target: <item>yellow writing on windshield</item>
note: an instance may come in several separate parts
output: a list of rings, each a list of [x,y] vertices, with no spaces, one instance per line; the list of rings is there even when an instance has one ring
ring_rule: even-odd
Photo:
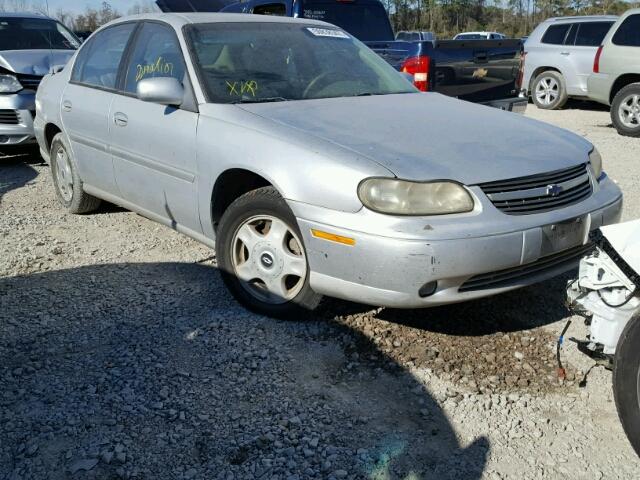
[[[161,74],[169,76],[172,76],[174,67],[173,63],[167,62],[162,57],[158,57],[155,63],[143,65],[139,63],[136,68],[136,82],[137,82],[148,76],[157,74]]]
[[[249,81],[239,81],[233,82],[225,81],[228,88],[228,95],[238,95],[249,94],[255,98],[258,87],[257,81],[251,80]]]

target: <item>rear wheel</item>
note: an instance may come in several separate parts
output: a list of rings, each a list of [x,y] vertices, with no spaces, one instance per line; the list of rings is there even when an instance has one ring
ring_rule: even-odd
[[[309,284],[309,267],[302,237],[295,218],[287,204],[273,187],[265,187],[247,193],[232,203],[221,218],[216,241],[216,254],[222,279],[236,299],[252,311],[277,318],[291,318],[314,309],[319,304],[321,297],[312,290]]]
[[[615,356],[613,377],[614,393],[618,413],[624,429],[635,451],[640,455],[640,348],[640,315],[636,315],[626,326],[620,338]]]
[[[612,121],[618,133],[625,136],[640,137],[640,83],[635,83],[626,86],[619,91],[614,98],[611,108],[611,115]]]
[[[559,72],[550,70],[541,73],[534,80],[532,88],[532,97],[535,104],[538,108],[551,110],[561,108],[566,104],[568,97],[564,77]]]
[[[78,214],[87,213],[95,210],[99,207],[101,200],[84,192],[82,183],[70,148],[63,134],[59,133],[54,138],[51,145],[50,156],[50,162],[54,185],[58,199],[70,213]]]

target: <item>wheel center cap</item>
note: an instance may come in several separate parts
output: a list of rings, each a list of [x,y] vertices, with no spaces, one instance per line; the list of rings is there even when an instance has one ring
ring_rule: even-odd
[[[263,253],[260,258],[260,261],[263,267],[269,269],[273,268],[275,262],[274,261],[273,257],[268,253]]]

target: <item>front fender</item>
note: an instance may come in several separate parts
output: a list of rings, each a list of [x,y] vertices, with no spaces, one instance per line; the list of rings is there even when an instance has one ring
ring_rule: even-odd
[[[357,196],[357,188],[362,179],[371,176],[394,176],[389,170],[367,159],[336,145],[314,137],[301,137],[285,127],[231,105],[205,105],[201,107],[197,139],[199,208],[201,212],[210,212],[210,200],[217,178],[228,169],[244,169],[260,175],[275,187],[285,199],[345,212],[355,212],[361,209],[362,205]],[[212,219],[208,216],[201,219],[205,233],[214,236]]]

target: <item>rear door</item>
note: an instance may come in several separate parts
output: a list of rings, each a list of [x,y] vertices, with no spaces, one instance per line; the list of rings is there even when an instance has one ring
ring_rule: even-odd
[[[198,114],[191,91],[183,54],[176,34],[171,26],[159,22],[145,22],[139,31],[123,70],[120,95],[116,95],[111,106],[111,142],[116,182],[123,197],[142,209],[162,218],[174,228],[183,227],[196,232],[201,231],[196,200],[196,134]],[[185,102],[178,108],[141,101],[137,97],[137,85],[141,80],[155,77],[174,77],[186,86]]]
[[[565,77],[568,93],[572,95],[587,95],[587,80],[592,71],[594,59],[597,49],[601,43],[614,22],[612,21],[590,21],[574,23],[566,38],[564,47],[561,53],[566,58],[567,68],[565,72]]]
[[[64,128],[69,138],[78,166],[80,176],[87,184],[113,195],[118,195],[113,173],[113,165],[109,148],[109,139],[111,127],[109,114],[114,97],[119,68],[125,51],[137,24],[127,23],[110,27],[97,33],[82,47],[75,62],[70,81],[63,94],[61,112]]]

